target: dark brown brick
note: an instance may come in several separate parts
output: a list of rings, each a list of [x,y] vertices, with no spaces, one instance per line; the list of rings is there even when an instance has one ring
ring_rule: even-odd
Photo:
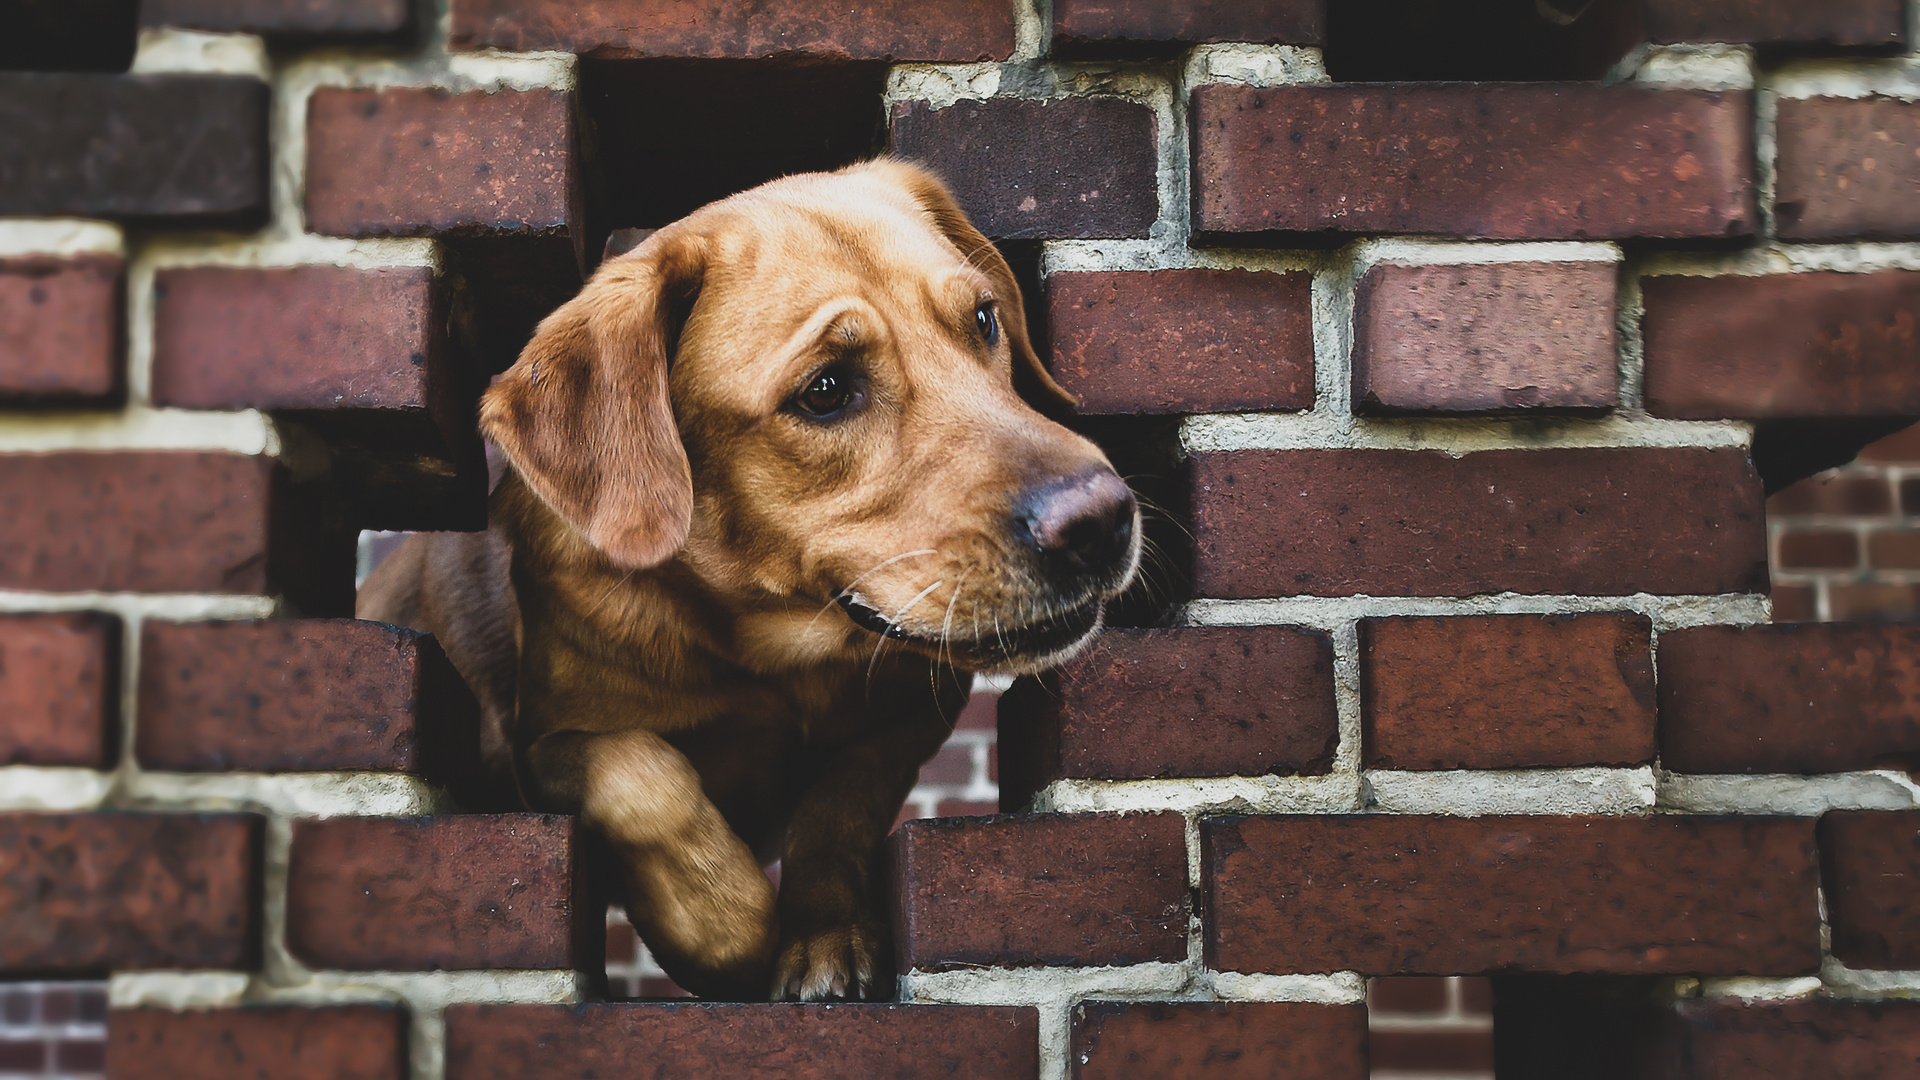
[[[403,1008],[381,1005],[308,1006],[257,1005],[247,1007],[176,1011],[154,1008],[114,1009],[108,1016],[106,1071],[113,1080],[162,1080],[190,1076],[203,1080],[349,1080],[404,1080],[407,1076],[407,1016]]]
[[[1433,817],[1405,815],[1224,817],[1201,822],[1207,964],[1219,971],[1298,973],[1356,970],[1364,974],[1457,974],[1489,971],[1604,974],[1713,972],[1778,975],[1810,973],[1819,966],[1818,874],[1812,822],[1802,819],[1647,817]]]
[[[268,205],[267,84],[253,78],[197,75],[125,75],[0,72],[0,160],[9,164],[0,174],[0,216],[76,216],[157,221],[168,224],[249,225],[264,219]]]
[[[1778,563],[1784,569],[1852,569],[1859,564],[1859,547],[1856,535],[1852,531],[1829,530],[1792,530],[1781,535],[1778,546]]]
[[[1191,45],[1227,42],[1302,45],[1321,45],[1325,39],[1325,0],[1068,0],[1054,0],[1051,51],[1059,57],[1165,55]]]
[[[1882,438],[1862,449],[1859,455],[1860,460],[1868,462],[1891,462],[1895,463],[1920,462],[1920,422]]]
[[[1804,514],[1822,514],[1863,516],[1882,515],[1892,512],[1891,489],[1887,477],[1879,475],[1826,474],[1801,480],[1768,497],[1766,509],[1770,517]]]
[[[958,62],[1007,59],[1015,44],[1011,9],[997,0],[877,0],[853,12],[801,0],[722,0],[719,4],[697,0],[455,0],[450,43],[453,49],[560,50],[598,57],[677,57],[750,58],[793,56],[845,59]]]
[[[1912,377],[1916,320],[1920,320],[1920,272],[1881,271],[1869,273],[1818,272],[1749,277],[1650,277],[1643,280],[1647,407],[1654,415],[1684,419],[1861,416],[1920,413],[1920,381]]]
[[[1815,98],[1780,100],[1777,127],[1778,150],[1775,213],[1780,237],[1793,240],[1904,239],[1920,236],[1920,103],[1884,98]]]
[[[1462,413],[1546,410],[1603,411],[1619,404],[1615,339],[1615,267],[1610,263],[1508,263],[1484,265],[1436,266],[1379,265],[1370,269],[1357,284],[1353,322],[1353,400],[1360,411]]]
[[[1038,1070],[1038,1020],[1033,1008],[864,1004],[816,1005],[741,1005],[691,1003],[527,1005],[452,1005],[447,1012],[447,1080],[573,1080],[579,1076],[631,1076],[640,1061],[645,1075],[663,1077],[779,1077],[804,1080],[867,1076],[904,1080],[988,1080],[1033,1078]]]
[[[1920,768],[1920,627],[1802,623],[1740,627],[1706,626],[1663,632],[1658,643],[1661,759],[1667,770],[1690,773],[1822,773],[1885,767]]]
[[[1818,1077],[1834,1080],[1878,1080],[1912,1074],[1920,1064],[1920,1001],[1854,1002],[1830,999],[1767,1003],[1722,999],[1684,1003],[1678,1008],[1682,1043],[1672,1060],[1689,1064],[1688,1080],[1736,1080],[1743,1077],[1791,1078]]]
[[[1021,680],[1001,701],[1002,792],[1008,807],[1020,805],[1046,784],[1061,778],[1108,779],[1322,773],[1330,767],[1338,741],[1331,638],[1322,632],[1282,625],[1208,628],[1108,629],[1084,654],[1042,679]]]
[[[1905,42],[1904,7],[1901,0],[1858,0],[1839,4],[1826,0],[1644,0],[1644,15],[1649,36],[1655,42],[1716,42],[1886,48],[1897,47]]]
[[[1429,1072],[1445,1074],[1491,1074],[1494,1068],[1494,1044],[1492,1031],[1433,1031],[1389,1030],[1373,1034],[1370,1039],[1370,1059],[1374,1068],[1386,1073]]]
[[[1368,1075],[1367,1011],[1364,1006],[1282,1002],[1131,1003],[1087,1001],[1073,1007],[1069,1075],[1076,1080],[1258,1080],[1275,1077],[1303,1080],[1364,1080]]]
[[[1367,767],[1387,769],[1500,769],[1644,764],[1655,755],[1655,700],[1650,619],[1625,613],[1560,616],[1513,615],[1363,619],[1359,625],[1364,756]]]
[[[1822,816],[1817,829],[1833,955],[1852,968],[1920,970],[1920,812],[1831,811]]]
[[[356,37],[391,34],[406,30],[412,22],[410,0],[140,0],[140,20],[146,26],[174,26],[217,32],[238,32],[278,36]]]
[[[1191,96],[1193,229],[1203,237],[1253,233],[1394,232],[1514,239],[1745,236],[1755,231],[1750,95],[1579,83],[1460,83],[1380,85],[1347,84],[1254,88],[1223,84],[1196,87]]]
[[[1158,214],[1156,122],[1149,106],[1112,98],[1071,98],[1052,101],[1001,100],[963,101],[935,110],[922,101],[895,104],[891,118],[892,152],[921,162],[942,175],[975,225],[994,239],[1145,237]]]
[[[1920,616],[1920,586],[1888,583],[1835,583],[1828,585],[1828,618],[1838,621],[1910,621]]]
[[[85,255],[59,258],[34,256],[0,259],[0,400],[111,401],[124,393],[124,266],[119,256]]]
[[[1879,529],[1868,536],[1868,563],[1875,570],[1896,569],[1920,569],[1920,531],[1906,530],[1896,531]]]
[[[118,756],[118,699],[121,623],[112,614],[88,613],[0,615],[0,765],[17,764],[111,768]]]
[[[902,826],[891,836],[896,958],[901,972],[996,966],[1074,965],[1097,966],[1180,960],[1186,956],[1187,891],[1184,825],[1177,813],[1098,814],[916,820]]]
[[[11,813],[0,815],[0,969],[12,973],[84,974],[147,968],[250,969],[258,965],[262,819],[251,814]]]
[[[1443,1014],[1448,1011],[1448,979],[1443,977],[1407,976],[1386,976],[1369,979],[1367,1004],[1370,1013]]]
[[[568,93],[549,90],[451,93],[430,87],[375,90],[322,87],[309,99],[306,198],[306,223],[314,232],[348,236],[427,236],[493,234],[568,235],[569,225],[579,219],[574,127]]]
[[[1311,310],[1311,276],[1305,272],[1263,273],[1236,270],[1190,269],[1143,272],[1064,272],[1046,278],[1052,373],[1078,400],[1081,414],[1175,414],[1312,408],[1315,396]]]
[[[1739,449],[1599,449],[1476,452],[1456,459],[1438,451],[1324,450],[1205,452],[1192,456],[1196,595],[1227,598],[1302,595],[1446,596],[1505,591],[1533,594],[1708,594],[1761,591],[1767,587],[1762,492],[1747,454]]]
[[[295,821],[290,861],[286,930],[288,950],[315,969],[367,970],[592,968],[603,961],[605,904],[593,905],[578,867],[579,827],[575,818],[554,815],[508,814],[404,818],[338,818]]]
[[[1782,623],[1789,622],[1812,621],[1817,619],[1817,600],[1814,589],[1807,585],[1783,584],[1775,582],[1771,592],[1772,621]]]

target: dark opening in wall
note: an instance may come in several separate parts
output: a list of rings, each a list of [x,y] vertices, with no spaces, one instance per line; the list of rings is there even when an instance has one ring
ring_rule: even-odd
[[[1639,0],[1362,0],[1338,0],[1328,6],[1325,63],[1334,81],[1355,82],[1426,80],[1503,81],[1597,79],[1645,37]]]
[[[57,71],[126,72],[130,66],[136,49],[138,0],[11,0],[0,5],[0,71]]]

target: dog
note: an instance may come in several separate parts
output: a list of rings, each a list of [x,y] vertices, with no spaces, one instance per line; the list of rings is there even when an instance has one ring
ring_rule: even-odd
[[[612,888],[664,970],[698,996],[731,1000],[871,1000],[891,996],[891,966],[874,878],[883,843],[922,765],[946,740],[976,672],[1036,672],[1075,654],[1100,628],[1105,606],[1133,579],[1142,547],[1137,501],[1098,447],[1058,422],[1075,404],[1034,355],[1012,270],[932,175],[909,163],[885,158],[833,172],[789,176],[704,207],[601,266],[576,297],[543,320],[517,361],[481,398],[480,427],[510,463],[490,502],[488,532],[414,535],[372,574],[359,593],[358,616],[433,632],[482,704],[481,749],[502,804],[579,815],[612,855]],[[761,867],[782,860],[778,894]]]

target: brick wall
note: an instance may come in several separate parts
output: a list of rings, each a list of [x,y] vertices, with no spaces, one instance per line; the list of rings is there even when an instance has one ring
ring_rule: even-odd
[[[102,1031],[107,1075],[575,1076],[645,1060],[667,1075],[1463,1075],[1542,1076],[1903,1075],[1920,1056],[1915,650],[1901,550],[1913,436],[1896,436],[1835,476],[1796,486],[1920,415],[1920,70],[1910,4],[1626,0],[1458,5],[1423,0],[1095,3],[1084,0],[878,0],[846,14],[806,2],[109,0],[48,6],[1,39],[0,201],[0,972],[8,976],[0,1069],[96,1069]],[[887,144],[938,169],[1023,279],[1044,356],[1084,404],[1080,422],[1154,504],[1155,579],[1089,653],[1054,674],[989,689],[916,788],[891,843],[900,1002],[836,1008],[607,1001],[666,991],[580,871],[576,823],[551,815],[458,813],[464,692],[431,638],[348,620],[359,535],[480,526],[488,476],[472,402],[620,229],[657,227],[705,201],[786,172],[856,161]]]

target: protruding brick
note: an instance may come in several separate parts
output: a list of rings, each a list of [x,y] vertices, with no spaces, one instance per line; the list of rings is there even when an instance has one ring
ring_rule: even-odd
[[[1225,42],[1298,45],[1322,45],[1326,23],[1325,0],[1068,0],[1054,0],[1051,50],[1060,57],[1166,55],[1192,45]]]
[[[1644,16],[1649,39],[1664,43],[1714,42],[1883,49],[1900,47],[1905,41],[1905,12],[1902,0],[1858,0],[1838,4],[1827,0],[1644,0]]]
[[[1502,769],[1645,764],[1655,755],[1655,695],[1650,620],[1637,614],[1599,614],[1566,616],[1514,615],[1363,619],[1359,625],[1365,765],[1383,769]]]
[[[262,819],[251,814],[13,813],[0,815],[0,971],[75,975],[144,968],[251,969],[258,964]]]
[[[72,216],[149,220],[164,224],[250,225],[265,218],[268,192],[267,85],[255,78],[201,75],[116,75],[61,73],[0,73],[0,162],[0,216]]]
[[[1815,272],[1749,277],[1651,277],[1642,280],[1647,409],[1655,415],[1680,419],[1885,416],[1920,414],[1920,380],[1913,377],[1914,342],[1920,320],[1920,272],[1895,270],[1866,273]]]
[[[1680,1029],[1670,1061],[1691,1066],[1686,1073],[1666,1073],[1694,1080],[1732,1080],[1739,1077],[1822,1077],[1837,1080],[1875,1080],[1912,1074],[1920,1058],[1920,1001],[1868,1002],[1820,999],[1775,1003],[1723,999],[1687,1002],[1678,1007]]]
[[[742,1005],[675,1002],[654,1004],[518,1005],[452,1005],[447,1012],[447,1080],[573,1080],[579,1076],[628,1076],[641,1061],[649,1075],[680,1077],[780,1077],[795,1080],[830,1080],[858,1076],[911,1080],[1030,1080],[1038,1074],[1038,1019],[1033,1008],[864,1004],[814,1005]]]
[[[1195,88],[1191,96],[1193,230],[1203,238],[1275,233],[1392,232],[1512,239],[1707,238],[1746,236],[1755,230],[1750,94],[1579,83],[1308,84],[1264,89],[1219,83]]]
[[[1705,626],[1663,632],[1658,644],[1660,742],[1662,766],[1677,773],[1821,773],[1887,767],[1920,768],[1920,626],[1798,623],[1739,627]]]
[[[1309,273],[1267,273],[1238,270],[1186,269],[1143,272],[1062,272],[1046,278],[1053,376],[1079,399],[1079,412],[1087,414],[1176,414],[1312,408],[1315,395]]]
[[[1872,96],[1864,99],[1822,98],[1780,100],[1776,131],[1778,150],[1775,213],[1781,238],[1796,240],[1907,239],[1920,236],[1920,103]]]
[[[1148,105],[1112,98],[1070,98],[1052,101],[1030,101],[999,98],[987,101],[961,101],[937,110],[924,101],[895,104],[891,118],[892,151],[903,157],[923,162],[943,177],[972,221],[985,235],[997,239],[1145,237],[1158,215],[1156,121]]]
[[[1329,769],[1338,741],[1331,638],[1322,632],[1280,625],[1212,628],[1109,629],[1096,638],[1091,649],[1044,679],[1024,679],[1001,699],[1002,805],[1016,808],[1048,783],[1061,778],[1108,779],[1319,773]]]
[[[256,1080],[261,1077],[289,1080],[404,1080],[408,1076],[406,1011],[392,1005],[267,1005],[179,1011],[156,1008],[114,1009],[107,1019],[107,1075],[114,1080],[167,1080],[190,1076],[202,1080]]]
[[[1820,964],[1817,874],[1812,822],[1800,819],[1647,817],[1433,817],[1406,815],[1291,816],[1206,819],[1201,825],[1207,964],[1220,971],[1305,973],[1355,970],[1365,974],[1456,974],[1490,972],[1629,974],[1714,972],[1782,976],[1813,972]]]
[[[1852,968],[1920,970],[1920,811],[1898,812],[1864,811],[1829,811],[1819,821],[1818,836],[1833,955]]]
[[[111,768],[118,756],[118,693],[121,625],[116,617],[100,613],[0,615],[0,765],[17,764]]]
[[[125,365],[123,358],[124,265],[117,255],[85,255],[66,257],[31,256],[0,259],[0,400],[109,401],[123,394]]]
[[[354,89],[321,87],[310,97],[307,121],[306,219],[313,232],[347,236],[570,235],[578,226],[578,179],[572,111],[568,93],[548,90],[451,93],[434,88]]]
[[[1196,595],[1229,598],[1305,595],[1448,596],[1507,591],[1532,594],[1706,594],[1761,591],[1768,585],[1761,486],[1744,450],[1736,449],[1489,450],[1454,458],[1443,453],[1375,450],[1210,451],[1193,455],[1193,532],[1197,552]]]
[[[796,55],[832,59],[956,62],[1008,59],[1016,43],[1011,10],[996,0],[882,0],[862,6],[857,14],[803,0],[727,0],[721,3],[685,0],[455,0],[450,45],[454,49],[556,50],[609,58],[656,57],[755,58]]]
[[[314,36],[328,39],[396,34],[411,25],[411,4],[406,0],[162,0],[140,0],[140,20],[146,26],[175,26],[205,31],[249,33],[280,37]]]
[[[1246,1080],[1276,1076],[1306,1080],[1364,1080],[1368,1075],[1368,1020],[1365,1006],[1283,1002],[1227,1002],[1135,1003],[1087,1001],[1073,1007],[1069,1075],[1076,1080]]]
[[[312,968],[367,970],[594,968],[603,961],[605,904],[592,904],[579,860],[578,819],[554,815],[506,814],[405,818],[337,818],[295,821],[289,871],[286,936],[289,950]]]
[[[1547,410],[1606,411],[1619,403],[1615,339],[1615,266],[1610,263],[1563,262],[1441,266],[1376,265],[1357,284],[1353,322],[1353,400],[1360,411],[1462,413]]]
[[[1187,893],[1184,825],[1177,813],[926,819],[907,822],[891,836],[896,960],[902,972],[997,966],[1098,966],[1181,960],[1186,956]]]

